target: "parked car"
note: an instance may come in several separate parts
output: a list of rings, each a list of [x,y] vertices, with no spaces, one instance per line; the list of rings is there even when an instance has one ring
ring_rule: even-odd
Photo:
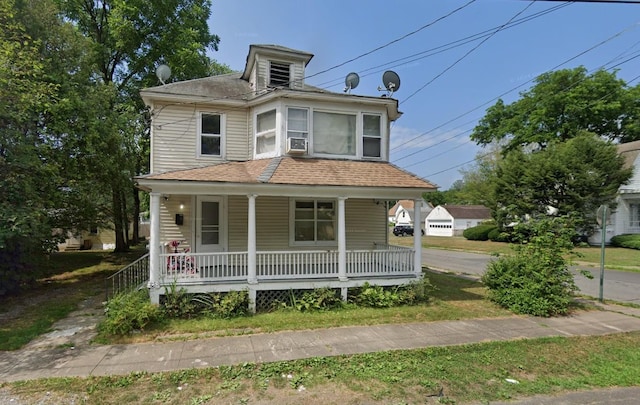
[[[402,236],[413,235],[414,231],[413,226],[409,225],[396,225],[393,229],[393,234],[396,236]]]

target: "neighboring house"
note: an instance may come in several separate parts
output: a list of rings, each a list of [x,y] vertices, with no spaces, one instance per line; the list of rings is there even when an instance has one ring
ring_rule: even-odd
[[[613,236],[624,234],[636,234],[640,233],[640,141],[635,141],[618,145],[618,151],[625,159],[625,166],[634,168],[633,175],[628,184],[620,186],[616,200],[617,206],[611,215],[606,227],[605,243],[609,243]],[[602,232],[598,228],[595,233],[589,238],[589,243],[594,244],[600,244],[602,240]]]
[[[390,222],[396,225],[409,225],[413,226],[414,222],[413,218],[414,216],[414,200],[398,200],[389,211],[389,222]],[[427,216],[433,209],[433,207],[430,203],[423,201],[421,204],[420,212],[421,214],[419,223],[423,224]]]
[[[89,231],[83,231],[79,233],[68,232],[64,242],[58,244],[58,251],[64,251],[89,250],[111,250],[115,248],[115,233],[113,229],[108,229],[96,228]]]
[[[64,251],[89,250],[111,250],[115,249],[116,243],[115,232],[113,229],[97,227],[88,231],[83,231],[78,233],[68,232],[64,242],[58,244],[58,251]],[[138,236],[140,238],[149,238],[149,222],[140,222]],[[130,225],[129,231],[131,236],[133,233],[133,225]]]
[[[492,219],[490,209],[480,205],[439,205],[430,212],[425,221],[426,235],[431,236],[461,236],[464,230],[478,225],[482,222]]]
[[[432,184],[389,163],[390,124],[400,117],[397,100],[389,97],[373,97],[331,92],[305,84],[305,69],[313,54],[274,45],[251,45],[243,72],[168,84],[142,90],[141,95],[151,113],[151,173],[137,178],[138,186],[150,193],[150,267],[149,284],[152,301],[158,302],[165,289],[173,285],[191,292],[221,292],[247,289],[253,310],[271,297],[287,297],[291,290],[324,287],[339,289],[345,300],[349,289],[368,282],[379,285],[402,285],[421,277],[420,232],[415,235],[413,248],[389,246],[386,201],[400,198],[417,201],[416,209],[419,213],[423,192],[436,190]]]

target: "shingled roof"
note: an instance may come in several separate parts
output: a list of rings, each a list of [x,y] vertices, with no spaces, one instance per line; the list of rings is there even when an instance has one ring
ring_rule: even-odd
[[[270,184],[326,186],[371,187],[435,189],[434,185],[390,163],[384,162],[306,158],[282,157],[277,158],[225,163],[204,167],[146,175],[138,178],[148,180],[183,181],[225,183]]]
[[[442,207],[446,209],[449,213],[453,217],[457,219],[491,219],[491,210],[485,206],[479,205],[443,205]]]

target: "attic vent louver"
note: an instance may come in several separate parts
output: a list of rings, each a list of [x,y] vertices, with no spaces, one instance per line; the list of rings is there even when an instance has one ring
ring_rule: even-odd
[[[289,87],[290,79],[290,69],[289,64],[274,62],[270,62],[270,72],[269,85],[276,87]]]

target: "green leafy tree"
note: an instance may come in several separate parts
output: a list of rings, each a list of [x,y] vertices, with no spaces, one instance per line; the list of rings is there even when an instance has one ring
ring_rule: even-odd
[[[627,182],[631,178],[632,172],[630,168],[624,168],[624,158],[618,154],[615,145],[589,133],[584,133],[565,142],[551,144],[546,149],[528,153],[517,150],[510,152],[499,164],[496,171],[495,188],[496,199],[500,204],[496,211],[496,218],[500,224],[504,225],[514,221],[520,221],[528,215],[574,215],[580,231],[589,234],[595,224],[595,214],[600,204],[613,204],[619,186]]]
[[[46,73],[39,52],[40,43],[29,36],[24,27],[15,16],[15,3],[11,0],[0,0],[0,101],[0,179],[0,275],[0,295],[15,292],[23,285],[33,281],[37,276],[38,260],[56,243],[51,233],[55,208],[50,197],[56,193],[56,180],[58,173],[55,166],[47,165],[48,152],[46,144],[39,135],[38,128],[43,112],[47,111],[56,100],[57,88],[46,80]]]
[[[130,220],[137,224],[140,202],[138,193],[133,184],[132,177],[148,169],[148,150],[149,124],[143,115],[144,107],[138,93],[141,87],[158,84],[154,72],[157,65],[161,63],[170,64],[175,80],[203,77],[214,72],[227,71],[227,67],[214,63],[207,55],[208,50],[217,50],[219,38],[209,32],[207,22],[211,13],[211,1],[164,0],[160,1],[131,0],[59,0],[58,3],[65,17],[73,22],[81,34],[90,42],[89,59],[95,67],[94,82],[96,86],[105,86],[102,90],[104,105],[96,119],[100,124],[95,135],[86,139],[86,149],[94,156],[93,165],[86,174],[108,191],[111,203],[110,214],[116,234],[116,251],[127,250],[127,231]]]
[[[526,146],[536,149],[544,148],[554,142],[568,140],[585,131],[592,132],[605,139],[626,142],[640,139],[638,88],[629,88],[623,80],[616,78],[616,74],[601,70],[589,75],[584,67],[579,67],[546,73],[538,77],[530,90],[522,93],[520,99],[508,105],[501,100],[489,108],[472,133],[471,138],[480,145],[488,145],[496,141],[504,142],[504,151],[510,151]]]

